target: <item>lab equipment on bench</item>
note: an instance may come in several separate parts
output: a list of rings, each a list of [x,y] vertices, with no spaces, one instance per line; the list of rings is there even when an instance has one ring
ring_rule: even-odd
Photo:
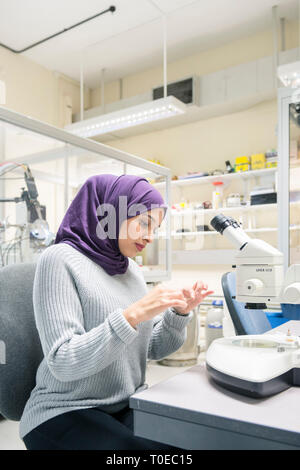
[[[206,366],[208,372],[216,382],[224,387],[242,394],[254,397],[263,397],[275,394],[284,390],[293,385],[300,385],[300,339],[297,332],[293,335],[288,327],[290,321],[280,327],[282,330],[273,334],[245,335],[222,338],[213,341],[206,354]],[[266,303],[280,303],[284,314],[294,314],[294,318],[300,319],[300,265],[294,265],[290,266],[285,276],[283,270],[283,255],[280,251],[263,241],[249,238],[235,219],[220,214],[211,221],[213,228],[224,236],[235,245],[238,250],[235,260],[236,272],[236,302],[245,302],[245,308],[249,310],[250,315],[252,310],[266,308]]]
[[[187,334],[186,339],[184,343],[178,350],[166,357],[156,362],[161,365],[178,367],[191,366],[197,364],[198,360],[199,351],[198,342],[199,333],[198,316],[198,306],[192,312],[192,318],[187,326]]]
[[[3,240],[0,241],[0,249],[2,266],[9,264],[9,256],[14,249],[14,262],[17,262],[16,249],[18,251],[20,262],[29,261],[33,261],[34,256],[42,249],[46,248],[54,242],[55,236],[50,230],[46,217],[46,207],[40,204],[38,198],[38,193],[34,178],[29,167],[26,163],[16,163],[12,162],[8,163],[4,162],[0,164],[0,173],[1,177],[14,170],[22,170],[27,189],[21,187],[21,196],[10,198],[1,198],[0,203],[12,202],[16,203],[16,224],[10,224],[7,219],[0,222],[0,231],[4,231],[11,227],[15,227],[16,231],[15,238],[8,243]]]
[[[265,333],[278,326],[288,321],[288,319],[283,317],[282,313],[277,308],[276,312],[262,309],[253,309],[245,308],[245,303],[236,301],[236,273],[233,271],[222,274],[221,283],[225,301],[224,316],[229,323],[230,328],[224,328],[224,336],[260,334]]]
[[[212,305],[208,310],[206,315],[205,324],[205,329],[206,351],[210,345],[214,340],[219,338],[223,336],[223,300],[213,300]]]

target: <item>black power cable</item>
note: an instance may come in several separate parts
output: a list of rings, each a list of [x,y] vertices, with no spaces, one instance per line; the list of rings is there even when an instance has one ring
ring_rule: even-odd
[[[113,13],[117,10],[115,6],[110,6],[109,8],[97,14],[79,22],[52,35],[30,45],[20,50],[16,50],[2,43],[0,43],[0,47],[1,46],[10,51],[17,54],[22,53],[34,47],[43,43],[68,31],[83,24],[109,12]]]

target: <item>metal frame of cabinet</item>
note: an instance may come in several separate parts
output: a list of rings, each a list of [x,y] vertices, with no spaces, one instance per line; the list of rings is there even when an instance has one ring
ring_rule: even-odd
[[[135,166],[156,174],[166,178],[165,202],[169,205],[170,201],[170,190],[171,174],[170,169],[148,161],[142,158],[122,151],[98,142],[92,140],[79,137],[66,131],[8,109],[0,107],[0,129],[1,127],[1,122],[10,124],[24,129],[31,132],[45,136],[70,145],[99,155],[99,157],[107,157],[124,163],[124,170],[127,164]],[[171,262],[172,264],[171,251],[170,220],[170,211],[167,211],[166,218],[166,243],[165,262],[166,270],[162,271],[144,272],[146,282],[157,282],[171,279]],[[56,158],[64,158],[64,177],[63,179],[57,175],[57,179],[64,183],[66,189],[70,184],[68,161],[68,157],[64,155],[55,154],[55,151],[48,151],[44,157],[43,161],[49,161]],[[32,158],[25,157],[27,163],[39,163],[38,156],[33,154]],[[64,195],[65,211],[69,205],[68,195],[68,191],[65,190]],[[5,160],[5,162],[24,162],[24,157]],[[54,180],[53,175],[49,175],[49,180]]]

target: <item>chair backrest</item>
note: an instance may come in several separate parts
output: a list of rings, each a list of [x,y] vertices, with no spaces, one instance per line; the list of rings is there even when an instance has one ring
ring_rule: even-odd
[[[19,421],[22,415],[24,407],[34,386],[37,369],[43,358],[43,353],[35,323],[32,296],[36,263],[21,263],[10,265],[0,269],[0,414],[8,419]]]
[[[252,310],[245,308],[245,303],[242,303],[235,300],[236,292],[236,273],[234,272],[224,273],[222,277],[222,287],[226,304],[234,326],[237,335],[260,334],[264,333],[272,328],[270,323],[266,315],[263,310]]]

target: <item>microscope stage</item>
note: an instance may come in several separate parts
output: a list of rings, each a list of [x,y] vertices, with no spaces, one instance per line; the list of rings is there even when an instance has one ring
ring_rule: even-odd
[[[216,382],[226,388],[244,395],[255,397],[266,397],[280,392],[294,385],[300,385],[300,342],[298,336],[290,336],[280,333],[271,335],[254,335],[236,336],[228,338],[221,338],[213,341],[208,350],[206,356],[206,363],[207,371]]]

